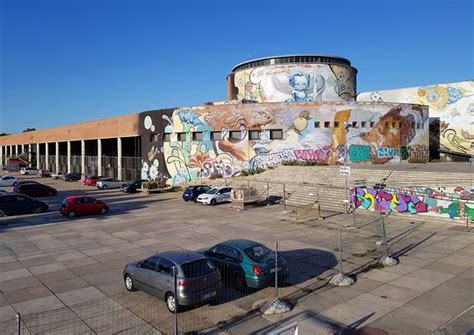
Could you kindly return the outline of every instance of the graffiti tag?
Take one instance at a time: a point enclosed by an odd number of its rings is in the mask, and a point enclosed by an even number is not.
[[[351,145],[349,149],[349,154],[351,162],[355,162],[370,161],[370,157],[371,147],[367,145]]]
[[[378,147],[378,157],[394,157],[399,155],[399,150],[396,148],[382,147]]]

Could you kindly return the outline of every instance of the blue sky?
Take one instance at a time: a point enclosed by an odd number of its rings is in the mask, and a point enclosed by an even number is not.
[[[43,128],[161,108],[199,105],[207,101],[225,100],[226,96],[226,77],[234,65],[248,59],[282,54],[319,53],[347,57],[358,70],[358,92],[396,88],[473,79],[473,1],[382,1],[230,1],[226,0],[206,1],[36,0],[0,0],[0,100],[0,132],[19,132],[28,127]]]

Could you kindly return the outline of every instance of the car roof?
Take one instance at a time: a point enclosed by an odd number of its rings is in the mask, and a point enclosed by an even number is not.
[[[76,195],[78,196],[70,196],[66,197],[66,199],[70,199],[85,198],[90,198],[90,196],[80,195]]]
[[[153,255],[156,257],[161,257],[166,258],[180,265],[186,263],[202,259],[206,259],[206,257],[196,252],[185,250],[171,250],[173,251],[168,251],[160,253]]]
[[[244,249],[255,246],[259,245],[263,245],[260,243],[255,241],[244,239],[237,239],[233,240],[229,240],[219,243],[219,245],[225,245],[234,247],[242,249]]]

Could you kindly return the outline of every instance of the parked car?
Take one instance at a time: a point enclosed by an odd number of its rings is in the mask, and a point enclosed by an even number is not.
[[[31,180],[20,180],[13,186],[17,187],[16,186],[27,184],[40,184],[39,182]]]
[[[44,212],[48,210],[48,205],[43,202],[29,197],[25,195],[15,194],[8,194],[0,195],[0,216],[11,215],[27,214],[34,213],[40,213]]]
[[[179,251],[169,251],[157,254],[137,263],[128,264],[123,271],[123,276],[125,284],[127,290],[132,291],[138,289],[145,291],[165,301],[170,312],[179,311],[181,306],[191,306],[208,303],[217,299],[220,293],[222,286],[220,274],[215,265],[202,255],[191,251],[181,250]],[[175,299],[174,291],[173,268],[176,268],[177,294],[177,298]]]
[[[0,189],[0,195],[3,195],[9,192],[5,191],[7,190],[2,189]]]
[[[51,172],[49,170],[45,169],[41,169],[38,171],[38,175],[40,175],[42,177],[49,177],[51,176]]]
[[[96,184],[97,188],[101,189],[107,189],[120,188],[122,185],[126,183],[126,182],[113,178],[102,178],[98,180]]]
[[[102,176],[86,176],[84,180],[84,184],[90,186],[96,186],[97,180],[103,178]]]
[[[135,193],[141,186],[143,182],[148,181],[146,180],[140,179],[138,180],[132,181],[122,184],[120,188],[121,191],[127,193]]]
[[[0,186],[4,187],[7,186],[13,186],[19,182],[18,178],[14,176],[10,176],[6,175],[7,176],[2,176],[0,179]]]
[[[187,187],[182,196],[183,200],[186,201],[196,201],[197,197],[202,194],[207,192],[212,188],[206,185],[194,185],[196,186],[191,186]]]
[[[66,181],[77,181],[81,179],[81,174],[79,173],[68,173],[63,176],[63,179]]]
[[[17,193],[21,194],[25,194],[32,197],[48,196],[52,196],[57,194],[57,190],[54,188],[50,187],[50,186],[37,183],[18,183],[14,188],[14,192]]]
[[[64,199],[61,206],[60,211],[61,214],[72,218],[76,216],[82,215],[95,214],[105,214],[109,212],[109,206],[104,202],[91,197],[83,196],[71,196]]]
[[[209,204],[212,206],[216,205],[216,204],[229,201],[232,189],[231,187],[223,187],[221,188],[217,187],[209,190],[205,193],[202,194],[197,197],[196,202],[199,202],[205,204]]]
[[[38,170],[37,168],[27,167],[22,167],[20,170],[21,174],[26,175],[36,175],[38,174]]]
[[[59,178],[64,179],[64,173],[62,172],[56,172],[52,173],[51,177],[55,180],[59,179],[61,179]]]
[[[240,240],[229,240],[218,244],[206,250],[198,251],[209,258],[220,270],[222,277],[232,281],[237,288],[243,291],[246,287],[255,288],[263,288],[275,282],[275,252],[260,243],[249,240],[242,239]],[[288,277],[288,268],[287,261],[279,255],[278,260],[278,271],[279,279],[283,281]]]

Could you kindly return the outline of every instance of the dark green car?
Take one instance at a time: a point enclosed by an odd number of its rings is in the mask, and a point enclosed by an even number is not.
[[[222,278],[233,282],[238,289],[242,290],[247,287],[254,288],[263,288],[274,284],[275,278],[275,252],[260,243],[254,241],[241,239],[242,240],[229,240],[218,244],[206,250],[202,250],[198,251],[210,259],[219,268]],[[288,276],[288,268],[287,261],[279,255],[278,260],[278,274],[279,282],[283,283]]]

